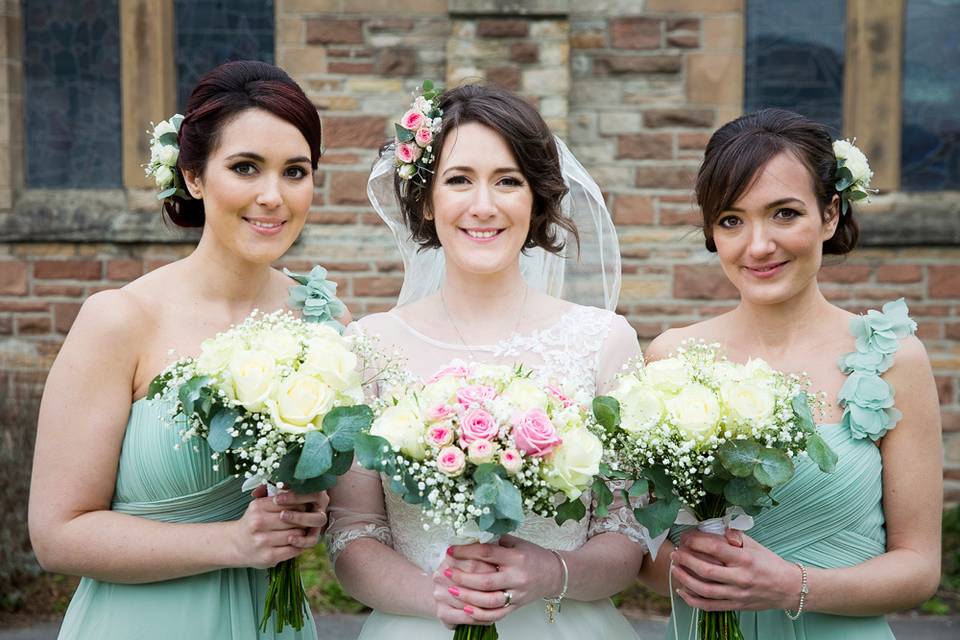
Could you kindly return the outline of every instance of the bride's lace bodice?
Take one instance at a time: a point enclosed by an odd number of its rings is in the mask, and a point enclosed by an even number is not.
[[[640,355],[636,333],[622,317],[598,308],[572,305],[560,317],[535,329],[515,334],[495,345],[467,347],[435,340],[419,332],[393,312],[374,314],[358,322],[358,329],[377,336],[383,349],[399,350],[412,374],[422,379],[429,378],[435,371],[455,361],[527,365],[542,382],[559,382],[582,402],[589,402],[598,391],[602,392],[624,364]],[[453,539],[452,531],[432,525],[427,528],[419,506],[406,503],[383,486],[379,475],[355,466],[331,492],[330,525],[327,534],[328,551],[334,560],[354,540],[365,537],[374,538],[394,549],[425,571],[432,571],[440,564],[444,552]],[[591,536],[606,532],[617,532],[628,536],[646,550],[649,539],[645,531],[634,520],[628,506],[618,499],[602,519],[591,515],[579,522],[568,521],[559,527],[552,519],[529,516],[515,535],[545,547],[561,550],[576,550]]]

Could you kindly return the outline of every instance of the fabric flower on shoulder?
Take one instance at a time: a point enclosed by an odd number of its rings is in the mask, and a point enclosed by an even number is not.
[[[327,270],[317,264],[308,274],[296,274],[284,268],[283,273],[299,283],[290,287],[290,305],[300,311],[305,321],[325,324],[342,333],[344,326],[336,319],[346,313],[346,306],[336,297],[337,283],[327,279]]]
[[[889,430],[893,428],[903,415],[894,406],[894,392],[892,387],[878,375],[854,371],[847,379],[838,394],[838,399],[845,408],[841,423],[850,429],[852,435],[859,439],[868,437],[875,441],[880,439]]]
[[[844,374],[849,374],[855,371],[861,371],[879,375],[884,372],[892,366],[893,360],[893,354],[887,354],[877,351],[868,351],[866,352],[854,351],[839,357],[838,366]]]
[[[853,319],[850,328],[852,334],[856,339],[856,348],[858,352],[863,353],[874,351],[889,355],[894,353],[898,348],[900,339],[909,335],[916,331],[917,325],[909,316],[907,306],[903,298],[885,304],[880,312],[870,309],[867,314]]]

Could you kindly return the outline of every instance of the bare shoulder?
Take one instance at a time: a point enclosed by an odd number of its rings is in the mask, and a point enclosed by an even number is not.
[[[106,290],[90,295],[83,303],[70,332],[70,336],[87,337],[99,335],[112,341],[123,341],[137,338],[150,325],[144,301],[134,292],[126,288]]]
[[[658,335],[647,347],[645,351],[645,360],[650,361],[662,359],[668,356],[685,340],[692,339],[717,340],[717,336],[720,332],[721,316],[680,327],[671,328]]]

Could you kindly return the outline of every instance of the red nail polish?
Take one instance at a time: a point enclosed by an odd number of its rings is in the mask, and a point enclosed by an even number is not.
[[[471,615],[474,613],[474,609],[470,606],[468,605],[463,608],[463,611],[469,615]]]
[[[447,548],[446,553],[449,556],[453,556],[454,551],[452,546]]]
[[[446,578],[451,579],[452,577],[452,569],[448,568],[446,569],[445,569],[443,573]]]
[[[448,592],[452,595],[456,597],[460,597],[460,591],[456,587],[452,586],[448,588]]]

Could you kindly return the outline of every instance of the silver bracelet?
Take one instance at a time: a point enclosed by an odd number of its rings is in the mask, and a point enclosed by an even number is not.
[[[559,551],[553,549],[549,549],[560,561],[563,573],[563,583],[561,592],[558,596],[551,598],[543,598],[545,605],[545,609],[549,623],[554,623],[556,616],[560,613],[562,600],[566,595],[568,588],[568,580],[569,576],[567,564]]]
[[[787,617],[792,621],[797,620],[803,612],[806,596],[809,592],[807,571],[805,567],[802,563],[798,561],[794,563],[800,568],[802,581],[799,597],[799,604],[795,614],[790,611],[791,610],[785,609],[784,611]]]

